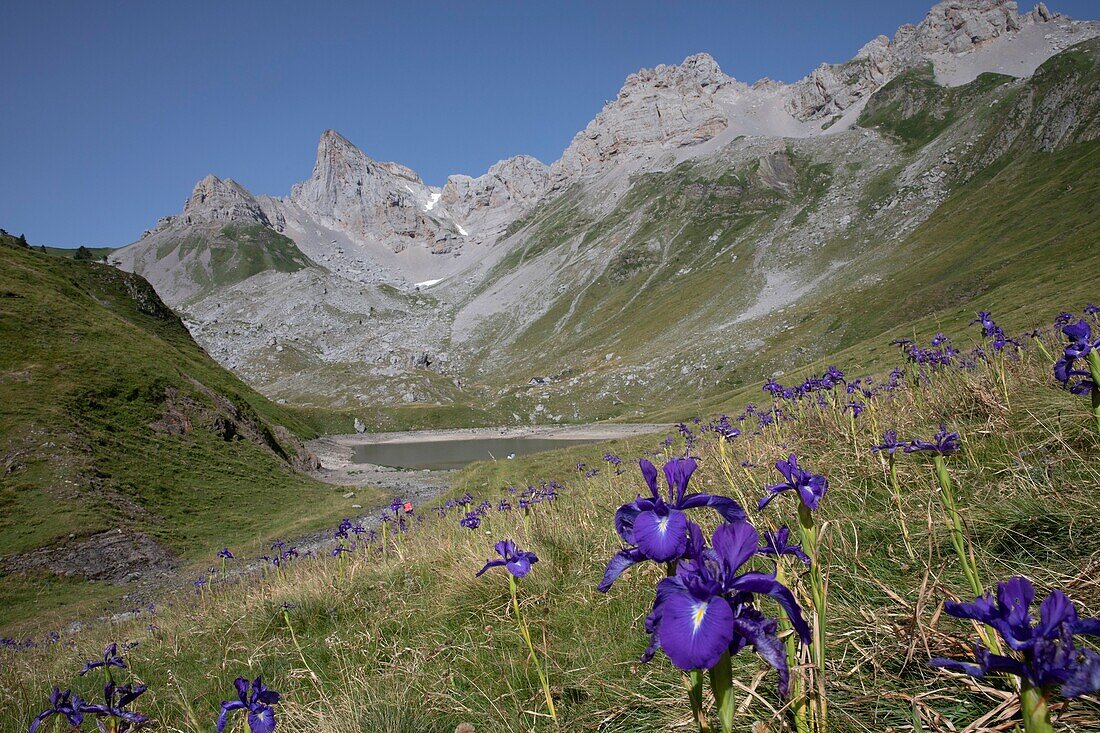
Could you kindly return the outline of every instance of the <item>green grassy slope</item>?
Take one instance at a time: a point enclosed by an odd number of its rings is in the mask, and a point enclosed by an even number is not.
[[[141,640],[127,655],[138,678],[151,688],[138,707],[175,731],[208,730],[236,675],[259,675],[284,697],[276,709],[280,730],[324,733],[446,731],[470,722],[478,732],[550,730],[537,680],[513,620],[505,577],[497,571],[473,578],[498,538],[511,537],[541,559],[520,587],[523,611],[546,664],[562,730],[636,731],[693,729],[681,678],[660,653],[648,666],[636,662],[647,642],[642,623],[664,569],[650,565],[634,568],[605,596],[595,591],[606,561],[620,546],[612,526],[614,508],[644,489],[636,469],[584,479],[572,465],[580,460],[600,467],[604,446],[585,446],[553,454],[473,466],[460,475],[457,488],[494,501],[509,495],[504,488],[556,477],[567,485],[556,503],[537,505],[530,514],[491,512],[478,532],[461,528],[456,513],[428,521],[381,556],[371,552],[352,555],[342,565],[323,557],[239,586],[216,583],[212,594],[118,627],[97,629],[36,650],[9,652],[0,668],[0,731],[20,731],[44,703],[51,684],[73,685],[91,697],[98,680],[76,678],[74,672],[111,640]],[[826,688],[835,733],[910,731],[915,710],[926,730],[960,730],[1001,705],[1000,681],[970,687],[925,665],[931,655],[966,656],[975,630],[942,614],[941,601],[967,593],[940,511],[928,458],[900,456],[901,498],[892,497],[879,459],[867,450],[885,428],[897,428],[903,438],[931,436],[942,418],[963,435],[966,448],[947,460],[985,583],[1020,572],[1041,588],[1063,587],[1086,616],[1100,614],[1100,594],[1095,583],[1100,442],[1086,416],[1086,403],[1052,384],[1049,362],[1032,352],[1019,364],[1009,363],[1004,384],[994,368],[940,375],[927,388],[907,389],[876,403],[852,425],[843,413],[811,411],[805,421],[732,441],[723,453],[711,437],[695,445],[702,466],[693,479],[695,488],[752,502],[778,476],[770,464],[793,449],[806,467],[826,474],[831,485],[817,517],[825,523],[830,602]],[[738,731],[758,723],[778,732],[774,672],[755,679],[761,663],[747,650],[736,657],[734,676],[746,686],[738,694]],[[1100,726],[1100,706],[1082,699],[1059,711],[1058,732],[1094,730]],[[764,512],[748,512],[760,529],[794,521],[794,498],[786,494]],[[653,438],[617,443],[625,464],[657,447]],[[912,558],[901,541],[903,522],[911,540]],[[711,524],[706,511],[694,510],[693,518]],[[788,578],[800,572],[794,560],[786,565]]]
[[[177,255],[186,269],[180,276],[198,285],[190,299],[197,299],[214,290],[240,282],[260,272],[269,271],[292,273],[315,264],[288,237],[259,224],[233,224],[222,227],[212,235],[194,234],[180,241],[172,240],[159,244],[156,254],[158,260],[166,257],[173,250],[179,249]]]
[[[226,543],[256,543],[275,534],[304,530],[338,512],[338,489],[314,481],[291,467],[301,447],[298,438],[313,434],[305,421],[258,395],[207,356],[143,279],[103,265],[78,262],[18,247],[12,239],[0,242],[0,400],[0,454],[4,461],[0,487],[0,568],[9,567],[12,557],[40,548],[58,548],[117,527],[152,538],[164,554],[184,563]],[[0,575],[0,626],[24,615],[46,575],[35,573]]]

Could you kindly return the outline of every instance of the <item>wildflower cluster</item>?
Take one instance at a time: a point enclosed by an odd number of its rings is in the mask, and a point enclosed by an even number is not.
[[[152,723],[151,719],[143,713],[129,708],[148,691],[148,686],[132,679],[121,685],[115,678],[116,670],[130,671],[115,642],[104,648],[101,658],[88,661],[79,672],[80,677],[99,669],[104,678],[102,702],[92,702],[83,698],[70,688],[63,690],[54,685],[49,697],[49,704],[31,722],[28,733],[35,733],[48,719],[55,718],[65,721],[71,730],[81,730],[86,722],[95,721],[97,730],[121,733],[136,730]],[[251,733],[273,733],[276,722],[272,705],[279,702],[280,694],[265,687],[258,676],[251,685],[243,678],[238,678],[235,682],[239,700],[221,702],[221,712],[216,722],[217,733],[224,731],[229,713],[239,709],[248,711],[247,720]]]
[[[1100,636],[1100,618],[1081,619],[1070,599],[1060,590],[1053,590],[1040,605],[1037,620],[1030,609],[1035,599],[1034,587],[1026,578],[1016,577],[998,584],[996,597],[988,593],[978,596],[972,603],[946,602],[944,608],[949,615],[978,622],[994,629],[1011,652],[1007,655],[997,653],[981,643],[975,646],[975,663],[939,658],[932,659],[930,665],[981,678],[991,674],[1007,674],[1019,679],[1021,687],[1020,697],[1025,729],[1030,733],[1046,733],[1052,730],[1047,700],[1055,690],[1068,699],[1100,691],[1100,653],[1077,644],[1075,635]]]
[[[780,696],[789,694],[791,659],[779,635],[781,618],[767,616],[758,605],[758,597],[771,597],[780,607],[783,619],[805,645],[811,643],[811,630],[792,591],[777,578],[777,572],[754,571],[748,563],[756,556],[793,555],[808,563],[810,559],[798,544],[790,544],[788,527],[761,538],[742,508],[734,499],[705,493],[688,493],[688,484],[698,465],[694,458],[680,457],[669,460],[663,467],[667,495],[660,490],[656,466],[643,458],[638,464],[650,493],[621,506],[615,514],[615,530],[628,546],[613,556],[597,589],[605,593],[629,566],[646,561],[666,564],[668,576],[657,584],[652,609],[644,625],[651,639],[642,659],[649,662],[659,648],[677,668],[689,673],[689,699],[701,729],[706,727],[702,701],[703,675],[709,673],[724,731],[732,730],[734,710],[730,658],[749,646],[778,673]],[[808,490],[816,507],[828,484],[824,479],[801,471],[793,454],[782,466],[789,483],[768,488],[769,496],[761,500],[761,508],[782,491],[794,487]],[[709,508],[722,520],[708,541],[701,527],[686,516],[688,509]]]

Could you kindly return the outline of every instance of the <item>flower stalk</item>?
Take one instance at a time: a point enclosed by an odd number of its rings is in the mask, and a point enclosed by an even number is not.
[[[1021,686],[1020,695],[1021,712],[1026,733],[1053,733],[1053,728],[1045,694],[1042,689],[1025,681]]]
[[[815,732],[822,733],[827,730],[827,701],[823,691],[825,674],[826,656],[825,644],[827,591],[826,584],[820,561],[821,554],[819,544],[820,536],[814,518],[812,509],[801,501],[798,508],[800,541],[804,551],[810,558],[809,577],[812,612],[812,640],[810,651],[814,669],[814,684],[806,686],[811,706]]]
[[[518,601],[518,587],[514,576],[509,573],[508,578],[513,609],[520,632],[524,639],[544,693],[548,711],[551,719],[557,722],[556,712],[547,678],[534,648],[528,626],[522,615]]]

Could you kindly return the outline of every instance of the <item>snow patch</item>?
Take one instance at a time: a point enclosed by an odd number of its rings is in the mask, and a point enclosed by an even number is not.
[[[427,212],[432,210],[441,198],[442,195],[441,192],[435,192],[431,194],[429,201],[425,205],[424,211]]]
[[[425,289],[430,287],[442,281],[444,278],[439,278],[416,283],[412,286],[416,289]]]
[[[469,236],[468,231],[464,230],[462,226],[455,222],[455,225],[459,233],[463,236]]]

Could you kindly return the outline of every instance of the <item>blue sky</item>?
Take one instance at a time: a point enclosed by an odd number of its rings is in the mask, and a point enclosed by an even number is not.
[[[317,140],[324,129],[335,128],[371,156],[410,165],[429,183],[440,185],[451,172],[478,175],[499,159],[524,152],[551,163],[633,71],[708,51],[728,74],[749,82],[765,76],[792,82],[823,61],[843,62],[871,37],[921,19],[933,0],[785,0],[718,2],[414,2],[65,2],[8,0],[0,9],[0,228],[26,233],[31,243],[117,246],[134,240],[160,216],[178,212],[196,180],[209,173],[238,180],[255,194],[283,194],[311,172]],[[1079,18],[1097,14],[1091,0],[1052,0],[1051,7]]]

